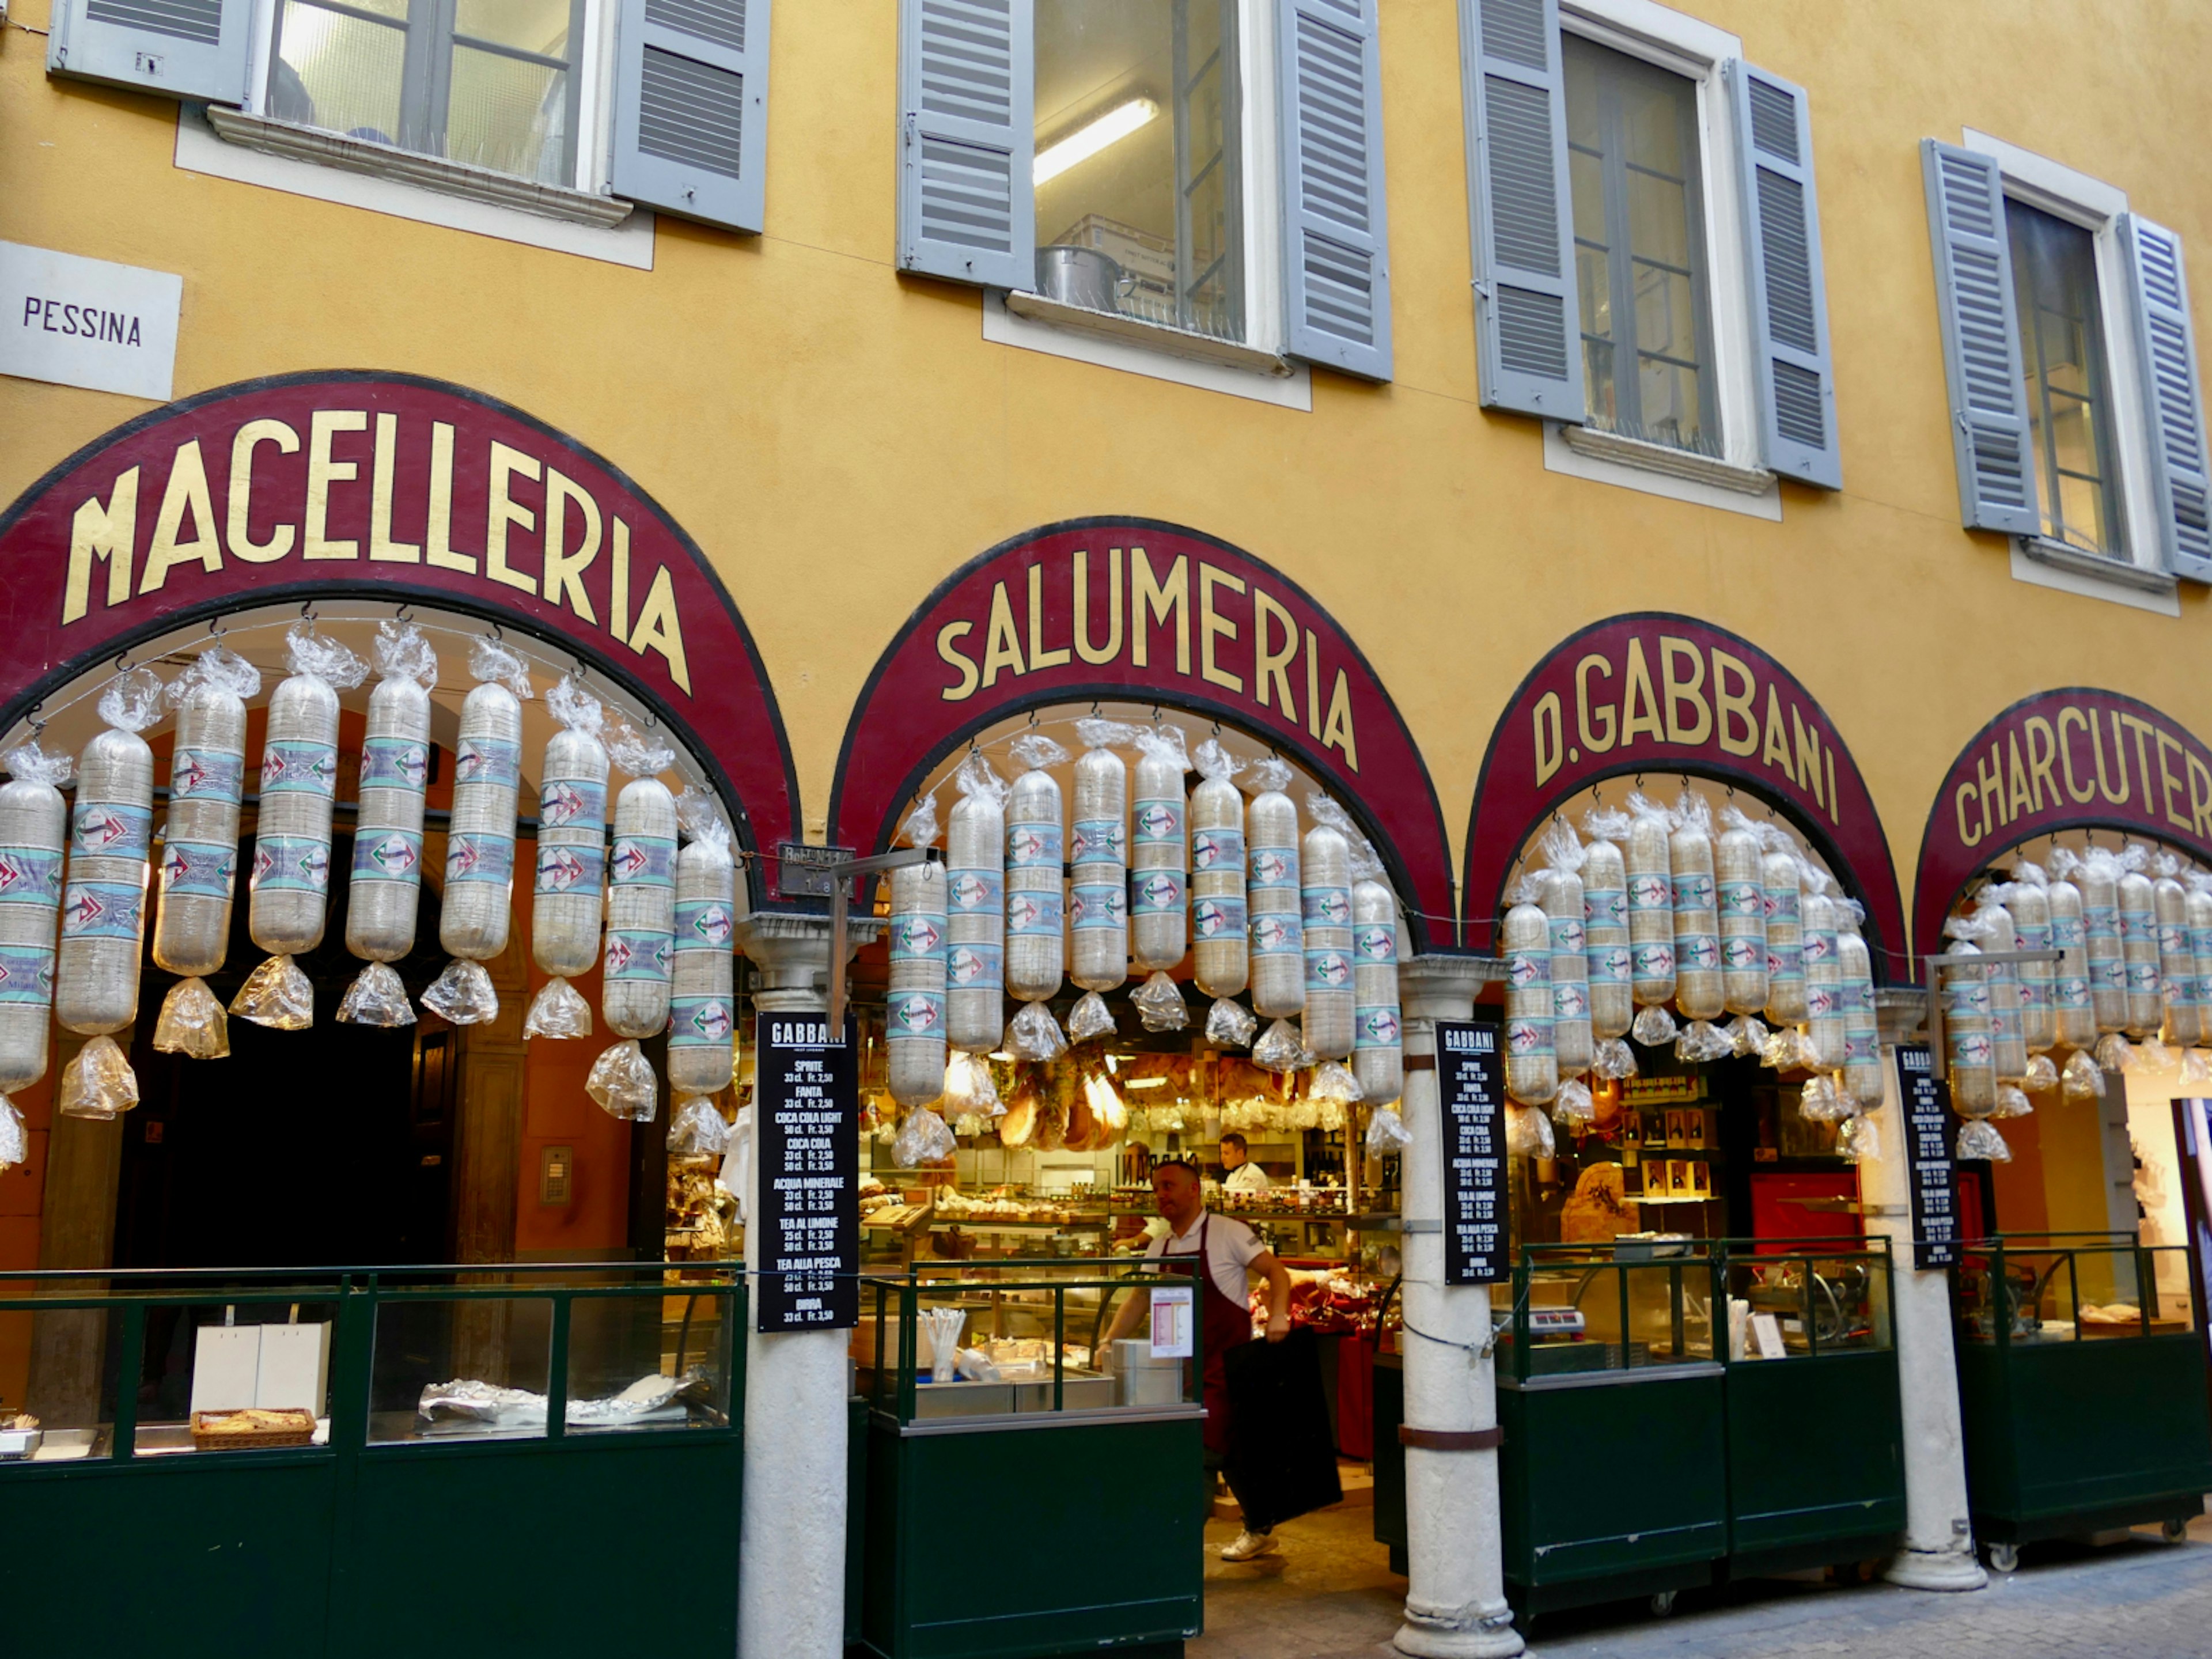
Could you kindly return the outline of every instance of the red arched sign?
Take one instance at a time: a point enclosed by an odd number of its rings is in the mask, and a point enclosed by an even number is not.
[[[1983,728],[1954,761],[1931,808],[1917,867],[1914,936],[1918,951],[1936,950],[1944,919],[1969,880],[2009,847],[2063,830],[2102,828],[2136,834],[2184,849],[2212,865],[2212,750],[2171,717],[2136,699],[2106,690],[2072,687],[2036,694],[2009,707]]]
[[[654,708],[715,777],[748,849],[791,837],[797,791],[782,725],[757,651],[731,599],[696,544],[620,471],[572,440],[496,399],[440,381],[371,371],[276,376],[221,388],[159,409],[112,431],[52,470],[0,516],[0,620],[9,647],[0,663],[0,730],[74,677],[149,638],[228,610],[326,596],[415,600],[502,621],[568,648]]]
[[[1464,936],[1476,948],[1492,948],[1493,919],[1503,912],[1504,884],[1528,836],[1558,805],[1605,779],[1644,771],[1693,773],[1740,787],[1775,806],[1803,834],[1867,913],[1866,934],[1881,978],[1905,978],[1903,913],[1888,842],[1860,771],[1826,712],[1791,674],[1748,641],[1706,623],[1668,613],[1639,613],[1607,618],[1571,636],[1546,656],[1522,682],[1500,719],[1484,763],[1470,820],[1466,862]]]
[[[916,611],[873,670],[845,738],[829,818],[836,843],[868,851],[888,841],[897,815],[933,767],[975,732],[1027,708],[1103,698],[1154,702],[1216,717],[1273,744],[1320,780],[1368,830],[1406,902],[1422,913],[1415,933],[1425,951],[1454,949],[1449,854],[1437,801],[1411,734],[1365,659],[1328,614],[1290,580],[1249,554],[1191,530],[1143,519],[1098,518],[1067,521],[1027,532],[975,558],[944,582]]]

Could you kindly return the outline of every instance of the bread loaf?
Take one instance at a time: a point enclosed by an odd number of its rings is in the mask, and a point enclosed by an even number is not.
[[[1761,858],[1761,894],[1765,922],[1769,984],[1765,1018],[1774,1024],[1798,1024],[1808,1018],[1803,940],[1799,860],[1779,829],[1765,839],[1768,845]]]
[[[137,1017],[147,884],[154,763],[150,749],[136,732],[111,726],[92,738],[80,757],[56,970],[54,1013],[64,1028],[85,1036],[113,1033],[131,1025]]]
[[[346,945],[353,954],[369,961],[390,963],[407,956],[414,947],[419,900],[426,789],[429,769],[431,706],[428,689],[411,672],[382,677],[371,696],[361,762],[358,817],[354,843],[347,911]]]
[[[599,703],[565,678],[546,694],[547,708],[563,726],[549,738],[542,759],[531,937],[533,960],[544,972],[565,980],[587,973],[598,959],[604,913],[606,862],[606,799],[611,762],[599,734],[605,714]]]
[[[1758,1016],[1765,1012],[1770,994],[1762,847],[1758,829],[1738,809],[1729,808],[1723,814],[1727,825],[1713,842],[1724,1007],[1730,1013]]]
[[[197,663],[179,682],[160,881],[160,911],[151,952],[155,963],[167,972],[198,977],[219,970],[227,957],[234,897],[247,714],[229,663],[238,663],[258,691],[260,675],[251,665],[217,645],[201,659],[222,653],[204,675]]]
[[[1638,794],[1630,800],[1631,822],[1625,856],[1632,962],[1632,993],[1638,1006],[1659,1006],[1674,999],[1677,971],[1672,895],[1670,815],[1654,803]]]
[[[1250,969],[1253,1011],[1262,1018],[1287,1018],[1303,1012],[1304,973],[1300,860],[1297,811],[1292,801],[1278,788],[1266,788],[1251,799],[1246,810],[1246,833],[1249,853],[1248,902],[1249,907]]]
[[[2052,945],[2063,953],[2053,980],[2053,1004],[2058,1042],[2084,1051],[2093,1047],[2098,1036],[2087,942],[2087,912],[2081,891],[2075,881],[2065,878],[2064,871],[2075,864],[2069,852],[2063,865],[2054,857],[2052,878],[2046,888],[2051,911]]]
[[[1173,970],[1188,950],[1187,834],[1188,809],[1183,789],[1183,740],[1180,728],[1164,726],[1147,731],[1138,738],[1140,753],[1134,772],[1128,902],[1132,960],[1138,969],[1147,973]]]
[[[1677,824],[1669,839],[1677,1009],[1687,1018],[1710,1020],[1720,1016],[1725,1006],[1710,810],[1703,798],[1686,791],[1675,811]]]
[[[1087,747],[1074,763],[1074,825],[1067,857],[1072,874],[1068,912],[1072,944],[1072,979],[1084,989],[1103,993],[1120,986],[1127,977],[1128,949],[1127,824],[1127,780],[1126,763],[1111,749],[1100,743]],[[1091,728],[1113,725],[1104,721],[1081,722]]]
[[[625,786],[617,799],[609,871],[602,984],[602,1011],[610,1030],[620,1037],[641,1039],[660,1034],[667,1026],[670,1013],[675,912],[674,871],[678,824],[674,799],[666,787],[652,776],[639,776]]]
[[[1558,1095],[1559,1079],[1553,1036],[1554,1007],[1550,982],[1550,918],[1538,903],[1523,902],[1512,905],[1500,925],[1500,943],[1506,963],[1506,1088],[1510,1099],[1524,1106],[1545,1106]]]
[[[1403,1090],[1402,1041],[1398,975],[1398,921],[1395,896],[1381,881],[1370,879],[1357,882],[1352,890],[1355,1014],[1352,1068],[1366,1103],[1377,1107],[1399,1098]]]
[[[2169,854],[2162,856],[2160,872],[2153,884],[2166,1042],[2186,1047],[2199,1042],[2202,1036],[2193,987],[2195,968],[2188,936],[2187,896],[2178,878],[2179,862]]]
[[[945,877],[943,866],[929,863],[899,867],[891,872],[890,957],[885,1024],[889,1089],[902,1106],[922,1106],[938,1099],[943,1093],[946,1060],[945,1023]]]
[[[58,786],[72,769],[65,756],[46,754],[34,740],[10,751],[3,759],[15,778],[0,789],[0,1096],[21,1091],[43,1078],[49,1061],[49,1027],[55,988],[57,927],[61,899],[68,811]]]
[[[2130,867],[2122,875],[2117,887],[2120,938],[2126,979],[2127,1010],[2124,1029],[2130,1036],[2142,1039],[2154,1036],[2162,1024],[2163,1011],[2154,884],[2139,868]]]
[[[514,840],[520,777],[520,704],[514,692],[497,681],[477,684],[463,702],[455,754],[454,786],[441,921],[441,944],[453,956],[481,962],[500,956],[509,939]],[[673,843],[673,805],[667,807],[668,837]]]
[[[1593,815],[1582,873],[1589,1007],[1594,1039],[1617,1039],[1626,1036],[1633,1019],[1632,960],[1626,866],[1618,837],[1627,833],[1627,821],[1621,814]],[[1598,828],[1614,829],[1618,818],[1617,836],[1599,835]]]
[[[1334,829],[1318,824],[1304,837],[1301,857],[1301,918],[1305,969],[1302,1031],[1304,1046],[1322,1060],[1342,1060],[1352,1054],[1356,1038],[1352,909],[1350,848],[1344,836]]]
[[[733,945],[736,918],[736,873],[729,828],[705,792],[688,788],[678,804],[679,822],[690,837],[678,855],[675,878],[675,918],[667,1066],[671,1087],[681,1092],[705,1097],[729,1087],[733,1073],[735,1028]]]
[[[946,834],[947,956],[947,1037],[950,1046],[974,1054],[995,1049],[1004,1030],[1006,787],[979,753],[963,763],[957,777],[963,793],[951,807]]]
[[[1247,989],[1249,975],[1243,801],[1226,769],[1205,775],[1190,797],[1191,921],[1194,978],[1201,992],[1215,998],[1234,997]],[[1232,764],[1212,741],[1200,746],[1199,765],[1202,774],[1213,756],[1223,769]]]
[[[1802,886],[1802,945],[1807,981],[1808,1029],[1820,1069],[1838,1070],[1843,1066],[1846,1047],[1841,966],[1838,956],[1835,900],[1818,889],[1821,882]]]
[[[1060,787],[1047,771],[1034,768],[1015,778],[1006,805],[1006,976],[1008,991],[1024,1002],[1048,999],[1058,994],[1065,970],[1066,943],[1063,929],[1064,872],[1064,823]]]

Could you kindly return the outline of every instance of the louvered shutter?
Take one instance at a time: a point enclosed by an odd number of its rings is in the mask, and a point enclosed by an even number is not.
[[[56,0],[52,10],[47,64],[49,72],[218,104],[240,105],[246,100],[252,0]]]
[[[1386,380],[1392,376],[1392,356],[1376,0],[1280,0],[1277,17],[1287,312],[1285,348],[1291,355],[1364,378]]]
[[[1759,402],[1761,462],[1781,477],[1826,489],[1841,489],[1841,466],[1808,100],[1803,88],[1739,61],[1729,64],[1744,207],[1752,331]]]
[[[1557,0],[1462,0],[1461,26],[1464,92],[1470,135],[1469,170],[1480,404],[1576,423],[1586,420],[1565,131],[1564,77]]]
[[[2212,523],[2208,523],[2208,497],[2212,495],[2212,471],[2208,471],[2205,430],[2180,240],[2172,231],[2130,213],[2121,216],[2119,232],[2131,282],[2138,356],[2143,375],[2158,533],[2166,568],[2178,576],[2212,582]]]
[[[734,229],[756,233],[763,229],[770,0],[622,0],[617,36],[611,184],[614,193],[656,210]]]
[[[981,285],[1029,291],[1036,286],[1034,215],[1034,50],[1031,0],[902,0],[900,15],[901,170],[898,204],[898,264],[900,269]]]
[[[1963,520],[1965,526],[2027,536],[2039,533],[2040,522],[2000,168],[1993,159],[1931,140],[1923,142],[1923,166]]]

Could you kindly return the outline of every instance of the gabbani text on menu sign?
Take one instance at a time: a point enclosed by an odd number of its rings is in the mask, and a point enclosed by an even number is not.
[[[1911,1183],[1911,1204],[1915,1267],[1922,1270],[1954,1266],[1958,1259],[1960,1229],[1955,1167],[1952,1148],[1953,1125],[1943,1084],[1934,1076],[1929,1048],[1923,1044],[1899,1044],[1896,1055]]]
[[[1503,1112],[1503,1074],[1498,1029],[1495,1024],[1439,1021],[1436,1026],[1444,1172],[1444,1283],[1454,1285],[1490,1284],[1507,1279],[1507,1161]]]
[[[857,1071],[849,1020],[844,1042],[831,1042],[826,1018],[763,1013],[757,1019],[756,1109],[759,1128],[757,1329],[765,1334],[852,1328],[857,1323],[859,1257]]]

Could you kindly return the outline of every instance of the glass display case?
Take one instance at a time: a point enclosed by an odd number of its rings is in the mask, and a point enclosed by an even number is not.
[[[1150,1272],[1120,1259],[921,1264],[865,1282],[853,1350],[860,1395],[869,1405],[861,1640],[884,1659],[950,1659],[957,1655],[1178,1644],[1202,1628],[1202,1355],[1191,1261],[1170,1261]],[[1109,1343],[1104,1339],[1121,1297],[1150,1298],[1150,1330]],[[976,1528],[990,1527],[991,1571],[975,1570]],[[1115,1563],[1109,1575],[1068,1573],[1069,1560]]]
[[[1958,1364],[1973,1527],[2000,1570],[2010,1568],[2022,1543],[2159,1521],[2176,1537],[2212,1487],[2212,1428],[2206,1413],[2206,1360],[2200,1311],[2178,1286],[2190,1285],[2184,1246],[2149,1246],[2125,1233],[2006,1234],[1966,1245],[1957,1273]]]

